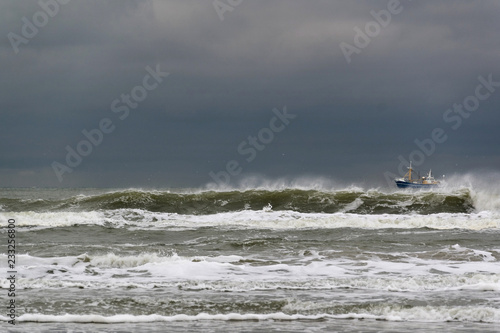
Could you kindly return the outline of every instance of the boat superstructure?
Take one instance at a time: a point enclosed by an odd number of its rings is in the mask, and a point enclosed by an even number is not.
[[[414,178],[416,172],[412,169],[411,162],[409,168],[408,166],[408,171],[403,178],[399,178],[395,179],[396,184],[398,188],[430,188],[439,186],[440,182],[436,180],[432,175],[432,171],[430,170],[427,175],[428,176],[420,177],[418,175]]]

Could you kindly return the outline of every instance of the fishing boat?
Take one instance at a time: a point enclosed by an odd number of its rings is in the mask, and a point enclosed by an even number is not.
[[[431,188],[440,186],[440,181],[435,180],[430,169],[427,176],[421,177],[417,176],[416,178],[411,178],[416,174],[413,170],[410,161],[410,166],[408,167],[408,171],[403,178],[399,178],[395,179],[396,184],[398,188]]]

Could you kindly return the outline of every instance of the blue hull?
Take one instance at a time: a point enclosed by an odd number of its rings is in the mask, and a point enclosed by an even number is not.
[[[398,188],[434,188],[439,186],[439,184],[425,184],[413,183],[402,181],[396,181],[396,184]]]

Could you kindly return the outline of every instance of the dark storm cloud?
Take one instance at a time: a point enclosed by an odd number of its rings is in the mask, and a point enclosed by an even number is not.
[[[252,163],[245,164],[243,174],[259,173],[273,177],[309,174],[356,180],[356,173],[371,170],[370,180],[382,179],[385,171],[396,172],[399,154],[407,157],[416,148],[414,140],[429,138],[434,127],[443,128],[449,138],[424,162],[442,165],[443,172],[495,165],[498,160],[498,135],[491,125],[499,121],[500,91],[492,93],[455,131],[442,119],[446,110],[473,93],[480,76],[500,81],[498,66],[500,44],[496,43],[499,24],[500,5],[495,1],[399,1],[397,14],[348,62],[340,46],[342,42],[355,45],[356,27],[364,31],[367,23],[375,20],[371,12],[380,13],[396,1],[244,1],[220,18],[211,1],[93,1],[73,0],[58,6],[58,12],[26,43],[18,44],[19,53],[15,53],[8,35],[14,33],[21,36],[24,22],[43,9],[39,3],[31,1],[2,1],[0,6],[1,112],[0,174],[6,186],[198,186],[210,181],[209,172],[224,170],[227,160],[245,160],[237,151],[238,144],[268,125],[273,108],[286,108],[298,117],[262,151]],[[51,167],[53,161],[64,163],[68,145],[74,148],[83,139],[82,130],[96,129],[103,118],[109,118],[115,127],[89,155],[60,183]],[[142,83],[148,66],[170,73],[124,121],[112,110],[111,103]]]

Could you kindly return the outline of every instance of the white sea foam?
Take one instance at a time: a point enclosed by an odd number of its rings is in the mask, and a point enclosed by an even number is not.
[[[17,227],[44,228],[65,227],[77,225],[103,225],[105,221],[105,216],[103,212],[94,211],[88,212],[37,212],[30,211],[26,212],[8,212],[0,213],[0,219],[4,219],[15,218]]]
[[[317,228],[357,228],[374,229],[397,228],[409,229],[416,228],[451,229],[463,229],[476,230],[496,228],[500,228],[500,215],[486,212],[470,214],[458,214],[445,213],[426,215],[398,215],[394,214],[368,215],[345,213],[326,214],[322,213],[300,213],[292,211],[245,211],[208,215],[183,215],[163,213],[154,213],[146,211],[135,212],[143,216],[141,223],[137,223],[137,227],[167,227],[171,226],[192,228],[205,227],[222,227],[227,226],[245,228],[286,229]],[[119,219],[114,223],[123,223],[120,216],[115,216],[107,220]],[[148,221],[155,221],[149,224]]]
[[[216,276],[211,280],[198,280],[196,276],[186,280],[147,277],[149,270],[141,275],[132,276],[129,274],[128,279],[106,279],[100,278],[90,279],[82,275],[70,278],[56,275],[55,277],[23,278],[18,279],[18,289],[31,289],[54,290],[77,288],[85,289],[106,290],[138,288],[148,290],[155,288],[171,288],[177,290],[191,291],[208,290],[216,292],[239,292],[289,290],[331,290],[342,289],[382,291],[391,292],[442,292],[463,291],[500,292],[500,274],[470,273],[466,274],[439,276],[422,275],[411,277],[406,276],[378,277],[319,277],[300,278],[292,279],[280,277],[265,279],[239,275],[236,280],[230,280],[228,275],[225,280],[223,275]],[[2,288],[8,288],[7,281],[1,280]]]
[[[389,214],[369,215],[346,213],[336,213],[332,214],[320,213],[301,213],[293,211],[274,211],[266,208],[260,211],[246,210],[242,211],[204,215],[184,215],[173,213],[162,213],[136,209],[126,209],[90,212],[60,212],[42,213],[28,212],[14,213],[10,215],[0,214],[0,219],[15,218],[17,227],[42,228],[48,228],[65,227],[77,225],[92,225],[137,228],[141,229],[162,228],[171,228],[230,227],[235,228],[292,229],[315,228],[327,229],[336,228],[353,228],[374,229],[397,228],[408,229],[419,228],[476,230],[500,228],[500,214],[492,212],[483,212],[467,214],[463,213],[444,213],[425,215],[414,214],[410,215]]]
[[[487,172],[480,172],[455,175],[451,175],[445,185],[440,191],[452,193],[456,191],[469,191],[476,211],[485,211],[500,212],[500,188],[498,185],[500,182],[500,172],[485,171]]]
[[[354,201],[348,204],[344,207],[343,212],[347,212],[355,210],[360,207],[363,204],[363,200],[359,198],[356,198]]]
[[[236,313],[222,314],[214,314],[200,313],[196,315],[190,315],[180,314],[171,316],[155,315],[132,315],[126,314],[110,316],[92,315],[74,315],[70,314],[58,315],[30,314],[24,314],[18,317],[16,321],[23,322],[60,322],[83,323],[125,323],[154,322],[189,321],[212,320],[228,321],[233,320],[245,321],[248,320],[288,320],[313,319],[320,319],[330,317],[330,315],[289,315],[282,313],[260,314],[240,314]],[[11,319],[0,315],[0,320],[6,321]]]
[[[216,314],[201,313],[193,315],[180,314],[169,316],[155,314],[149,315],[140,315],[122,314],[107,316],[88,314],[71,314],[57,315],[35,314],[23,314],[17,318],[17,322],[41,322],[45,323],[52,322],[77,323],[101,323],[105,324],[122,323],[167,322],[182,321],[231,321],[280,320],[284,321],[330,319],[364,319],[396,321],[441,322],[455,321],[460,322],[490,322],[495,323],[500,322],[500,309],[491,307],[471,306],[454,307],[450,306],[426,306],[406,307],[394,305],[385,305],[373,306],[368,309],[364,308],[354,309],[346,313],[337,313],[301,314],[301,312],[307,312],[311,310],[311,303],[296,302],[288,305],[285,309],[299,314],[289,314],[282,312],[260,314],[252,313],[242,314],[238,313]],[[8,317],[0,316],[0,320],[7,321]]]
[[[275,289],[328,289],[345,288],[399,291],[483,290],[487,291],[500,290],[500,265],[489,260],[465,262],[417,258],[411,257],[396,262],[378,259],[374,254],[371,259],[355,260],[343,258],[325,259],[314,258],[309,261],[298,264],[275,263],[251,265],[242,257],[236,255],[183,257],[174,254],[170,256],[161,256],[155,253],[145,253],[135,256],[123,256],[112,253],[103,255],[91,255],[85,254],[75,257],[61,257],[43,258],[26,255],[19,255],[17,268],[21,273],[16,284],[17,289],[36,288],[42,289],[66,287],[105,288],[121,288],[131,286],[149,289],[155,286],[175,287],[180,285],[184,289],[204,289],[241,291]],[[1,288],[8,288],[9,282],[6,277],[1,277],[0,284]],[[2,260],[1,266],[5,266],[6,260]]]

